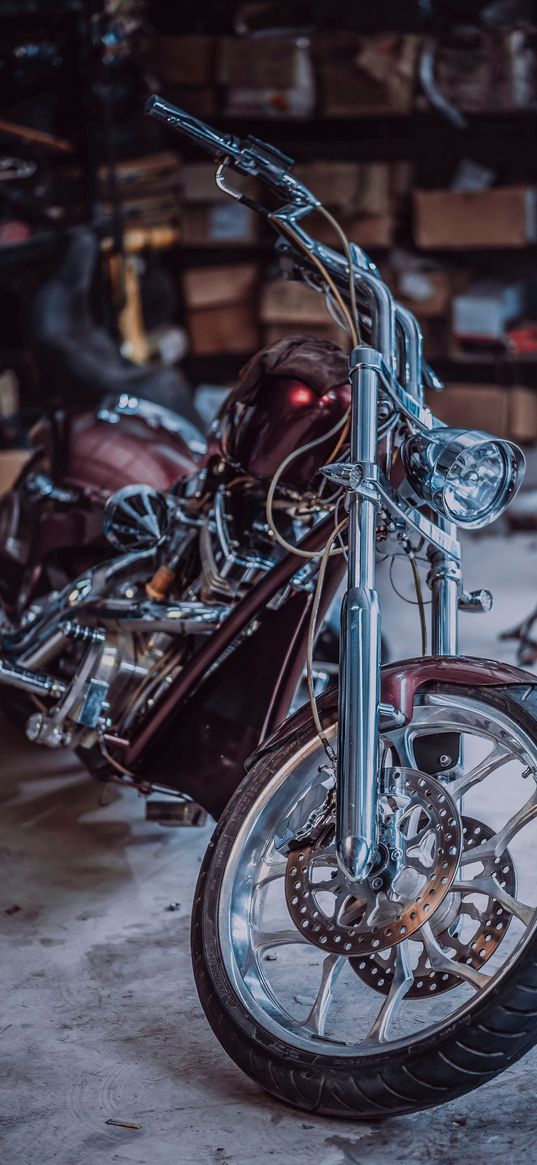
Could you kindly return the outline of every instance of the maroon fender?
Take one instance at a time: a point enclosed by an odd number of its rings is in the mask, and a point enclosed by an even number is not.
[[[534,674],[505,663],[480,658],[466,657],[437,656],[406,659],[386,665],[382,670],[381,687],[381,700],[403,711],[407,722],[411,719],[415,695],[418,689],[430,683],[439,682],[469,686],[485,686],[536,685],[537,678]],[[248,769],[260,757],[296,737],[311,719],[310,706],[308,702],[278,727],[247,760]],[[333,685],[316,701],[321,718],[333,715],[338,706],[338,685]]]

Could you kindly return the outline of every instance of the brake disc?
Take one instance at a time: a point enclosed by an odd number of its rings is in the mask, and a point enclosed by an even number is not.
[[[440,909],[431,920],[431,926],[438,942],[449,952],[450,958],[478,970],[492,957],[505,936],[513,916],[492,896],[483,896],[484,906],[480,911],[472,899],[474,895],[470,889],[459,891],[455,889],[446,898]],[[433,992],[439,994],[460,985],[461,979],[456,975],[432,969],[424,945],[413,970],[413,982],[405,993],[405,998],[418,998]],[[386,949],[382,958],[379,953],[372,953],[365,959],[351,959],[351,965],[356,973],[369,987],[387,995],[392,985],[395,968],[396,957],[394,949]],[[509,851],[505,849],[500,855],[487,861],[501,888],[516,897],[516,874]],[[494,831],[477,819],[465,816],[462,820],[463,830],[463,853],[479,848],[494,835]],[[466,918],[475,921],[477,926],[470,930],[465,923]],[[420,935],[415,933],[413,941],[419,943]],[[477,851],[476,862],[480,859]]]
[[[285,884],[287,906],[293,922],[310,942],[328,952],[339,953],[350,958],[393,947],[413,934],[432,917],[450,891],[459,863],[462,841],[462,828],[455,804],[444,786],[427,774],[408,769],[394,769],[384,774],[388,784],[382,798],[384,823],[378,861],[370,877],[357,886],[351,886],[339,868],[335,851],[333,819],[315,840],[292,851],[288,857]]]

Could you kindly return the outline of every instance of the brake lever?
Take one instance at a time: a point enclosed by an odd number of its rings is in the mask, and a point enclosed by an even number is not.
[[[162,122],[203,147],[219,162],[225,162],[246,176],[258,177],[276,193],[284,196],[287,201],[315,207],[320,206],[320,201],[289,172],[294,160],[276,148],[253,137],[249,137],[245,142],[233,135],[221,134],[202,121],[154,94],[146,101],[145,114]],[[247,202],[246,196],[242,196],[242,201]]]

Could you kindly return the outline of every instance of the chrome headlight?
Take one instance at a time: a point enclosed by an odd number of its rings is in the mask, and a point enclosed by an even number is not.
[[[512,501],[523,479],[525,468],[524,454],[516,445],[483,432],[446,428],[440,428],[425,434],[415,434],[402,445],[401,454],[409,482],[420,498],[439,514],[458,526],[469,529],[480,528],[495,520]]]

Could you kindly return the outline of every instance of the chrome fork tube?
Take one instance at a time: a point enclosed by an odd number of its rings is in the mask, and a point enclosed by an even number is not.
[[[431,655],[458,655],[458,635],[459,601],[461,589],[461,571],[459,563],[441,551],[431,547],[428,552],[431,567],[427,580],[431,590]],[[442,519],[437,519],[438,525],[455,537],[456,533],[454,526]]]
[[[337,780],[336,850],[339,864],[345,876],[352,881],[361,881],[371,870],[377,853],[378,751],[378,712],[380,689],[380,609],[375,583],[375,541],[378,498],[375,484],[376,476],[378,375],[373,366],[379,362],[378,352],[368,348],[356,348],[351,357],[352,410],[350,455],[360,481],[359,492],[349,491],[348,588],[342,604]]]

